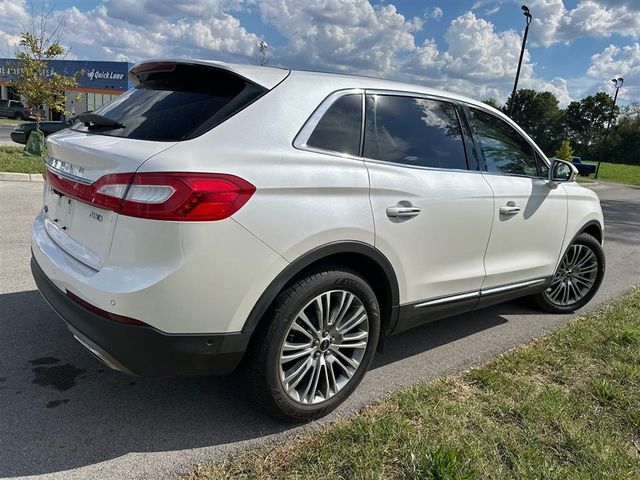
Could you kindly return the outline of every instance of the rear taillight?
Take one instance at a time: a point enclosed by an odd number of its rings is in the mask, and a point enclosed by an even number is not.
[[[47,170],[46,179],[50,186],[64,194],[104,209],[111,210],[123,215],[150,219],[180,221],[211,221],[225,219],[237,212],[249,199],[255,191],[255,186],[236,176],[223,174],[175,173],[127,173],[106,175],[89,185],[73,181]]]

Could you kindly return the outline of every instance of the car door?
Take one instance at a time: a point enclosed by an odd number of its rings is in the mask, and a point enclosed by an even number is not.
[[[490,238],[485,257],[486,278],[482,286],[483,294],[496,293],[540,284],[553,275],[563,242],[567,221],[567,196],[563,186],[548,183],[548,166],[534,147],[518,130],[497,115],[484,110],[469,108],[470,115],[479,148],[483,174],[494,193],[494,217]]]
[[[466,144],[460,115],[454,103],[425,96],[368,91],[366,98],[366,117],[363,154],[370,178],[370,196],[375,225],[375,245],[392,263],[399,281],[401,302],[398,329],[405,329],[427,320],[431,320],[473,308],[476,304],[485,274],[483,259],[490,233],[493,213],[493,198],[491,189],[478,170],[472,143]]]

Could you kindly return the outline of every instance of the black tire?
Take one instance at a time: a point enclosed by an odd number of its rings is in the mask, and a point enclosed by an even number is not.
[[[583,233],[578,235],[563,255],[563,257],[568,254],[570,248],[575,245],[579,245],[588,249],[594,253],[597,266],[597,270],[593,284],[587,292],[578,300],[572,303],[564,305],[554,302],[550,295],[551,288],[548,288],[544,291],[534,296],[534,300],[540,308],[546,312],[564,314],[571,313],[581,308],[589,302],[597,292],[601,284],[604,277],[606,265],[604,252],[599,242],[592,236],[586,233]],[[559,275],[559,272],[555,272],[554,279]]]
[[[380,328],[380,313],[377,298],[368,283],[356,273],[342,268],[337,267],[310,274],[291,285],[279,294],[254,335],[246,357],[246,366],[250,389],[257,402],[268,414],[279,419],[294,422],[303,422],[312,420],[326,415],[342,403],[356,388],[364,376],[374,355],[378,340]],[[368,336],[365,350],[358,367],[344,386],[326,400],[313,404],[305,404],[294,400],[286,391],[280,378],[280,361],[281,349],[285,340],[291,333],[289,329],[300,312],[314,299],[324,293],[337,290],[351,293],[360,301],[368,317]]]

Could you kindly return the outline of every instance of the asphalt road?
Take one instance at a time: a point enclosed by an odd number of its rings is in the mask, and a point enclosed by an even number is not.
[[[40,297],[29,274],[29,224],[40,207],[41,184],[0,182],[0,477],[36,476],[55,479],[84,479],[175,478],[194,464],[210,458],[220,458],[244,448],[317,428],[322,422],[295,428],[270,420],[251,404],[239,375],[219,378],[153,379],[132,378],[105,368],[79,345]],[[344,416],[390,391],[480,363],[514,346],[551,331],[572,317],[543,315],[519,301],[438,322],[390,338],[385,353],[377,356],[374,366],[354,395],[329,420]],[[602,185],[593,188],[599,192],[605,212],[607,273],[601,290],[589,308],[624,292],[640,281],[640,188]]]
[[[14,126],[2,125],[0,125],[0,145],[13,145],[18,146],[20,145],[16,143],[11,140],[10,135],[11,132],[14,128]]]

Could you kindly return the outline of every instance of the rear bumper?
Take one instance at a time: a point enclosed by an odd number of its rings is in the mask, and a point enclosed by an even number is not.
[[[131,374],[142,376],[217,375],[229,373],[235,370],[242,358],[249,342],[250,333],[200,334],[167,334],[152,327],[123,324],[103,317],[85,308],[71,299],[51,282],[33,257],[31,263],[32,273],[38,288],[45,299],[53,309],[66,323],[79,342],[110,367]]]

